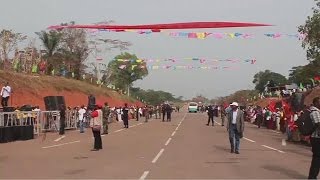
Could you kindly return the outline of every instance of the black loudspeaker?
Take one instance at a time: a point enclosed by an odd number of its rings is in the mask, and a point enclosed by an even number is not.
[[[48,111],[52,111],[59,110],[61,105],[64,105],[65,107],[65,101],[63,96],[46,96],[45,98],[44,96],[44,101],[46,110]]]
[[[3,112],[14,112],[15,110],[15,108],[13,107],[3,107]]]
[[[32,111],[32,106],[30,105],[24,105],[22,106],[21,106],[19,110],[22,111]]]
[[[96,100],[95,96],[91,95],[88,97],[88,107],[90,110],[94,109],[94,108],[96,104]]]

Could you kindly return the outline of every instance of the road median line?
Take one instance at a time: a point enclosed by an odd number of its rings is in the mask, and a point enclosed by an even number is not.
[[[149,173],[149,171],[144,171],[144,172],[140,178],[139,180],[144,180],[147,176]]]
[[[164,149],[161,149],[154,159],[153,158],[152,163],[156,163],[157,161],[163,153],[164,151]]]
[[[167,146],[169,144],[172,139],[173,138],[170,138],[166,141],[165,146]]]
[[[254,143],[255,141],[248,138],[244,137],[244,139],[250,142]]]
[[[260,145],[262,146],[269,149],[282,153],[286,153],[282,151],[271,147],[266,145]]]
[[[80,142],[80,140],[76,141],[74,141],[60,144],[48,146],[42,147],[44,149],[55,147],[57,147],[65,145],[72,144]]]

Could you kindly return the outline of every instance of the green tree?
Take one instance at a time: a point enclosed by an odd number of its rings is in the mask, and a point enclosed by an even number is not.
[[[261,71],[255,74],[254,77],[253,82],[255,85],[255,89],[259,91],[259,92],[263,92],[268,82],[275,85],[275,86],[284,85],[288,83],[288,81],[286,77],[278,73],[272,72],[269,70],[264,70],[266,71]]]
[[[3,68],[8,69],[6,68],[11,67],[11,62],[9,62],[9,54],[16,48],[17,48],[18,43],[26,39],[28,37],[26,36],[25,36],[20,33],[16,33],[11,30],[9,30],[3,29],[0,33],[0,59],[2,67]]]
[[[131,93],[133,97],[138,97],[146,102],[151,105],[158,105],[166,101],[173,102],[181,102],[183,97],[176,98],[171,93],[163,91],[148,90],[144,90],[139,88],[131,88]],[[178,98],[182,98],[180,99]]]
[[[65,63],[69,72],[74,72],[75,74],[75,78],[80,80],[81,74],[85,73],[85,70],[87,67],[84,63],[87,59],[89,55],[89,47],[87,39],[87,34],[85,30],[84,29],[80,29],[66,28],[67,29],[62,29],[60,32],[62,36],[61,37],[61,47],[60,52],[64,55]],[[70,23],[63,23],[60,25],[75,25],[75,22],[71,21]]]
[[[48,32],[45,31],[37,32],[36,33],[41,41],[46,51],[46,57],[52,57],[57,51],[59,47],[62,35],[61,33],[57,31],[52,30]]]
[[[64,56],[59,52],[59,50],[61,46],[61,39],[62,35],[60,32],[53,30],[52,30],[48,32],[45,31],[37,32],[36,33],[41,41],[45,51],[44,59],[46,60],[47,64],[46,69],[46,73],[49,74],[50,74],[53,69],[58,69],[59,64],[62,64]]]
[[[307,49],[307,56],[308,60],[314,60],[320,58],[320,10],[320,2],[319,0],[315,0],[317,6],[313,8],[313,14],[312,16],[308,16],[306,21],[304,25],[301,25],[298,29],[299,32],[305,34],[306,36],[304,40],[303,39],[302,47],[306,49]]]
[[[114,58],[115,60],[111,61],[108,65],[108,67],[111,72],[111,74],[109,78],[111,83],[116,86],[116,88],[126,91],[128,87],[131,87],[132,83],[137,80],[142,79],[148,75],[148,71],[146,67],[146,62],[142,61],[143,62],[137,62],[138,59],[136,55],[125,52],[119,55]],[[126,61],[118,61],[118,59],[128,60]]]
[[[320,67],[320,59],[315,59],[317,60],[312,61],[308,64],[304,66],[300,66],[294,67],[290,70],[289,79],[289,81],[298,84],[302,83],[305,84],[312,84],[312,81],[309,79],[313,79],[315,76],[319,75]]]

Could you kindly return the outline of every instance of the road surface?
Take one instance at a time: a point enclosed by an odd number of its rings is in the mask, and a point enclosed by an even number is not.
[[[173,114],[172,122],[163,122],[159,119],[144,123],[142,118],[140,121],[130,120],[130,129],[123,129],[122,123],[114,123],[110,125],[110,134],[102,136],[103,150],[95,152],[90,151],[93,145],[92,132],[88,129],[83,135],[76,131],[67,131],[65,136],[61,137],[54,133],[49,133],[45,136],[40,136],[34,140],[14,142],[0,145],[0,178],[5,179],[11,178],[20,179],[50,179],[61,178],[65,179],[86,178],[95,179],[99,178],[110,179],[211,179],[250,179],[278,179],[307,178],[308,171],[311,159],[311,152],[309,147],[291,144],[282,144],[283,135],[279,133],[265,129],[259,129],[253,125],[246,124],[244,136],[240,145],[240,154],[231,154],[226,128],[219,125],[220,119],[214,119],[218,122],[214,126],[206,126],[207,118],[206,113],[189,113],[185,111]]]

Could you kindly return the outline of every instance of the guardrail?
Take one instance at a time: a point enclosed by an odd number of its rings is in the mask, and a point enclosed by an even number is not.
[[[44,132],[51,131],[55,132],[59,131],[60,123],[60,112],[58,111],[16,111],[14,112],[0,112],[0,126],[4,127],[15,126],[24,126],[33,125],[34,127],[34,134],[37,135]],[[77,111],[73,110],[71,111],[66,111],[65,128],[66,129],[77,129],[78,117]]]

